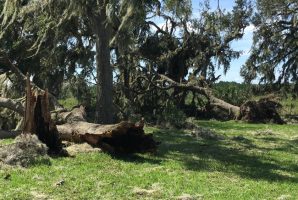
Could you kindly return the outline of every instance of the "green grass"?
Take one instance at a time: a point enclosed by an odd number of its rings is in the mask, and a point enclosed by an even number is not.
[[[234,122],[198,121],[199,126],[208,127],[226,136],[225,140],[218,141],[198,140],[179,130],[163,130],[151,127],[146,128],[146,132],[154,134],[157,140],[162,142],[156,155],[138,155],[117,157],[102,153],[95,153],[81,154],[74,158],[60,158],[52,159],[50,167],[46,165],[34,166],[28,169],[8,169],[0,171],[0,199],[29,199],[47,197],[53,199],[174,199],[183,194],[188,194],[194,196],[201,196],[205,199],[277,199],[283,195],[289,199],[297,199],[298,195],[298,125],[275,125],[249,124]],[[273,135],[255,135],[255,131],[272,129]],[[140,195],[134,192],[138,188],[154,191]],[[60,186],[54,185],[61,180],[66,181]],[[4,178],[8,174],[12,175],[7,181]],[[236,140],[234,136],[244,136]]]

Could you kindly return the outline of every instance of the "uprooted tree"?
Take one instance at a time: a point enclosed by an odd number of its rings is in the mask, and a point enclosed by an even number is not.
[[[85,112],[83,107],[75,108],[71,111],[61,110],[55,111],[51,114],[49,107],[49,96],[48,91],[39,90],[33,90],[30,83],[29,76],[27,76],[26,83],[27,83],[25,107],[11,99],[1,98],[1,102],[3,102],[0,106],[6,107],[15,111],[24,116],[23,134],[36,134],[40,140],[48,146],[50,153],[60,154],[62,150],[62,140],[79,143],[86,142],[95,147],[99,147],[103,150],[110,153],[134,153],[155,152],[158,144],[150,134],[145,134],[143,129],[144,123],[143,119],[138,123],[132,123],[124,121],[118,124],[107,125],[95,124],[86,122],[85,117]],[[57,127],[54,120],[59,124]],[[14,134],[10,134],[9,136],[14,136]]]
[[[207,87],[201,87],[196,85],[188,84],[178,83],[171,79],[163,75],[159,75],[159,79],[160,83],[159,84],[162,89],[168,90],[172,88],[178,89],[181,91],[191,91],[200,94],[204,96],[208,99],[209,105],[213,107],[215,106],[221,109],[226,111],[235,119],[241,120],[249,122],[260,122],[265,123],[269,122],[273,123],[282,124],[285,122],[281,118],[277,110],[281,108],[281,104],[274,100],[274,98],[270,96],[264,97],[257,101],[247,101],[240,106],[236,106],[222,100],[214,96],[211,89]]]

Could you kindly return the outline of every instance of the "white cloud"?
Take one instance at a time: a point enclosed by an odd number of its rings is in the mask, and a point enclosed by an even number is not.
[[[245,28],[244,32],[247,33],[251,33],[255,31],[256,29],[256,27],[252,24],[249,25],[249,26]]]

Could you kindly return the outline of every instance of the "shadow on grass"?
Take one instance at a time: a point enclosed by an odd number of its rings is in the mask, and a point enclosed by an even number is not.
[[[298,178],[294,176],[297,172],[297,167],[294,162],[289,161],[285,161],[281,158],[279,161],[278,157],[271,157],[265,154],[257,153],[262,147],[259,148],[253,144],[251,140],[247,139],[236,141],[230,139],[219,141],[196,140],[190,136],[186,136],[185,133],[181,132],[177,135],[177,131],[162,130],[154,134],[158,140],[162,141],[162,144],[159,149],[158,154],[159,158],[165,158],[175,160],[182,162],[186,169],[197,171],[218,171],[237,174],[242,177],[254,179],[261,179],[269,181],[281,181],[298,183]],[[285,148],[284,151],[290,150]]]
[[[205,127],[208,127],[213,129],[226,130],[235,130],[240,132],[255,131],[263,130],[267,129],[271,127],[279,127],[283,125],[271,124],[262,124],[264,123],[257,124],[251,123],[247,123],[240,121],[229,121],[225,122],[215,121],[200,121],[199,120],[198,125]]]
[[[135,154],[109,154],[111,155],[113,159],[115,159],[127,162],[132,162],[138,164],[146,163],[155,164],[157,165],[161,163],[162,159],[160,159],[157,157],[146,157]]]
[[[291,139],[293,140],[279,138],[275,137],[263,137],[259,139],[263,140],[265,142],[271,142],[279,145],[273,148],[265,148],[268,150],[272,150],[281,151],[289,153],[298,154],[298,139]]]

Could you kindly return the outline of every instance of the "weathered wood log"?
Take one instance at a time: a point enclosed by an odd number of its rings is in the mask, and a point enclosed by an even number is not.
[[[75,107],[70,111],[61,110],[52,112],[50,118],[48,115],[48,108],[44,108],[40,110],[41,105],[45,104],[40,100],[45,98],[43,94],[37,95],[29,94],[26,96],[31,96],[33,103],[28,101],[27,104],[32,107],[30,109],[38,108],[39,112],[22,112],[25,113],[31,113],[31,115],[26,117],[34,121],[36,120],[39,124],[50,124],[49,128],[43,129],[43,125],[37,126],[31,124],[27,125],[29,120],[26,120],[25,127],[26,132],[42,132],[42,133],[46,132],[49,138],[52,134],[48,135],[47,130],[51,130],[55,129],[53,122],[57,123],[57,129],[60,140],[70,141],[79,143],[82,142],[87,142],[93,146],[102,148],[104,151],[112,153],[131,153],[154,152],[157,148],[158,142],[155,142],[152,136],[144,134],[143,125],[144,127],[144,118],[137,124],[126,122],[122,122],[118,124],[106,125],[87,123],[85,119],[86,114],[83,106]],[[11,132],[7,132],[2,136],[0,131],[0,138],[6,137],[14,138],[17,134]],[[39,138],[45,143],[47,144],[48,138]],[[54,147],[56,143],[54,142],[48,145]],[[37,116],[41,116],[40,119],[36,119]],[[51,122],[48,121],[52,118]]]
[[[109,125],[104,125],[96,124],[85,122],[78,121],[70,124],[59,125],[57,126],[61,139],[78,143],[82,142],[86,142],[93,146],[100,147],[104,151],[112,153],[133,153],[140,152],[138,153],[149,152],[155,152],[158,146],[158,142],[154,141],[152,135],[144,133],[143,127],[129,122],[124,121],[117,124]]]
[[[143,125],[144,127],[144,119],[137,123],[136,124],[128,122],[120,122],[119,124],[105,125],[89,123],[86,122],[85,117],[86,114],[83,106],[78,107],[74,107],[71,111],[56,111],[52,112],[52,117],[53,121],[61,125],[57,125],[58,132],[61,140],[65,140],[79,143],[80,142],[86,142],[94,146],[102,148],[104,151],[112,153],[133,153],[154,152],[157,148],[158,142],[154,141],[152,135],[148,135],[144,134]],[[5,135],[5,137],[9,137],[10,134],[13,137],[16,135],[10,133]],[[35,107],[39,105],[41,103],[36,103]],[[30,131],[36,132],[34,129]],[[50,118],[47,115],[46,119]]]
[[[22,104],[21,103],[21,102],[11,99],[0,97],[0,107],[7,108],[14,111],[19,114],[22,115],[24,114],[24,108]]]
[[[35,91],[34,94],[31,88],[31,84],[27,75],[26,103],[25,110],[21,105],[9,99],[2,99],[3,105],[15,111],[24,116],[24,124],[23,133],[35,133],[41,141],[47,145],[52,152],[60,152],[62,149],[61,140],[66,140],[74,142],[86,142],[94,146],[102,148],[105,151],[112,153],[133,153],[154,152],[157,148],[158,143],[153,139],[152,135],[145,135],[143,128],[144,122],[143,120],[137,124],[126,122],[122,122],[118,124],[106,125],[87,123],[85,119],[86,115],[85,111],[83,107],[75,107],[70,113],[62,109],[52,112],[53,120],[51,119],[51,115],[49,109],[48,91]],[[5,134],[6,137],[15,136],[15,134]],[[55,121],[62,125],[56,126],[54,122]]]

